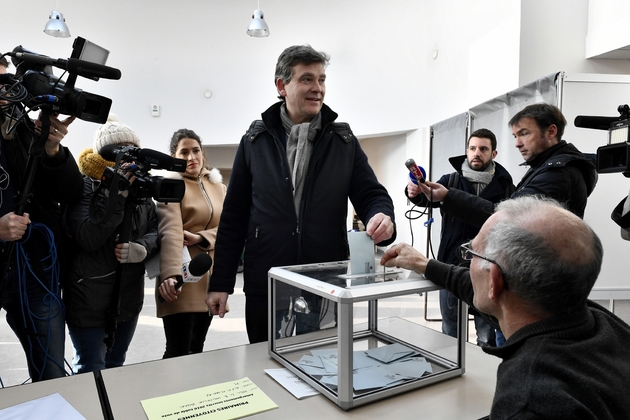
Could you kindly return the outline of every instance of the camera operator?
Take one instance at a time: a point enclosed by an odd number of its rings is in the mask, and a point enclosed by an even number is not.
[[[114,189],[98,188],[106,168],[115,166],[99,154],[103,145],[140,146],[140,140],[133,130],[111,115],[107,122],[95,132],[93,147],[82,152],[78,159],[79,169],[85,175],[82,200],[67,210],[66,220],[70,234],[74,240],[72,256],[63,286],[68,328],[74,349],[73,367],[76,373],[90,372],[123,365],[143,305],[145,261],[158,252],[157,217],[155,205],[151,199],[136,197],[131,190],[119,191],[114,198],[108,193]],[[104,339],[108,336],[107,327],[112,315],[109,311],[113,304],[118,305],[119,296],[119,313],[117,317],[113,345],[109,353]],[[118,236],[123,234],[122,226],[126,211],[131,211],[131,230],[128,243],[118,243]],[[133,183],[134,179],[132,172],[124,170],[130,167],[131,162],[125,162],[120,167],[121,176]],[[120,280],[122,285],[118,294],[117,281],[118,262],[124,265]],[[112,214],[106,213],[110,200],[115,200]],[[91,206],[94,211],[95,218],[90,217]]]
[[[529,169],[520,182],[511,198],[529,195],[542,196],[552,198],[566,205],[569,211],[583,218],[587,200],[597,183],[597,175],[594,164],[573,145],[561,139],[567,122],[560,109],[555,106],[544,103],[537,103],[528,106],[513,116],[509,123],[515,139],[515,146],[519,151]],[[480,227],[494,212],[494,204],[487,200],[457,189],[448,189],[441,184],[428,182],[418,185],[423,193],[434,202],[442,202],[442,208],[448,215]]]
[[[31,380],[36,381],[65,376],[64,361],[65,334],[64,313],[59,288],[58,256],[64,253],[59,250],[61,231],[60,205],[72,204],[81,197],[82,180],[75,161],[68,149],[60,145],[74,117],[59,120],[55,115],[50,115],[50,130],[37,166],[30,197],[23,215],[15,215],[17,204],[16,194],[23,191],[31,139],[38,139],[42,123],[36,120],[34,133],[23,120],[11,132],[9,128],[13,122],[6,114],[8,103],[4,100],[1,104],[0,121],[1,127],[0,142],[0,238],[4,254],[12,254],[1,287],[0,306],[7,312],[6,319],[20,341],[25,353]],[[0,73],[6,73],[8,62],[0,62]],[[16,241],[12,249],[6,242]]]

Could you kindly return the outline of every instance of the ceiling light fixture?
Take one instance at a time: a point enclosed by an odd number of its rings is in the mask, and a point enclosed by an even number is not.
[[[247,34],[252,37],[268,37],[270,33],[267,23],[264,19],[264,13],[260,10],[259,1],[258,2],[258,8],[253,12],[252,19],[247,29]]]
[[[54,10],[50,13],[49,20],[45,27],[44,32],[49,35],[56,37],[66,38],[71,36],[70,35],[69,29],[65,22],[65,17],[64,19],[63,14],[56,10]]]

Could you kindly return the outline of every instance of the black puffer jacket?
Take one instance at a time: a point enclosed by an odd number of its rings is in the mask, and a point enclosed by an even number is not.
[[[595,187],[597,180],[597,174],[594,164],[574,146],[561,140],[558,144],[546,150],[529,163],[530,168],[516,188],[512,198],[528,195],[540,195],[552,198],[566,205],[568,209],[579,217],[583,217],[588,197]],[[494,204],[488,201],[455,189],[450,189],[443,203],[443,208],[449,215],[480,227],[494,211]]]
[[[322,128],[315,139],[304,188],[299,216],[295,211],[291,179],[285,147],[285,134],[280,117],[280,101],[262,114],[263,120],[254,122],[241,140],[235,159],[217,235],[214,269],[208,291],[233,293],[238,264],[245,245],[244,272],[244,292],[261,296],[267,296],[268,270],[272,267],[308,263],[347,260],[349,253],[346,222],[349,197],[361,221],[367,224],[371,217],[380,212],[394,219],[393,203],[386,190],[378,181],[358,141],[347,124],[334,122],[338,115],[324,104],[322,110]],[[381,245],[387,245],[395,241],[395,234]]]
[[[96,327],[105,326],[110,299],[113,295],[117,262],[114,251],[119,228],[124,216],[125,198],[121,195],[117,195],[115,208],[112,215],[99,223],[91,221],[89,215],[90,203],[99,182],[85,175],[83,196],[80,202],[67,210],[65,219],[72,239],[72,257],[63,282],[63,297],[66,308],[66,319],[68,324],[79,327]],[[123,264],[124,268],[122,280],[119,322],[125,322],[140,312],[143,306],[145,262]],[[145,261],[158,252],[157,219],[155,205],[151,199],[146,199],[134,206],[130,241],[140,244],[148,250]],[[108,198],[102,189],[96,202],[96,216],[102,219]]]

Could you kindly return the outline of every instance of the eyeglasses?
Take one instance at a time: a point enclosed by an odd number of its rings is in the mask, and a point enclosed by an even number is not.
[[[501,272],[503,277],[504,287],[507,291],[508,287],[506,279],[506,274],[499,264],[494,260],[480,254],[472,250],[471,245],[472,247],[472,241],[468,242],[460,245],[460,256],[462,260],[469,261],[473,260],[473,256],[475,256],[496,265]]]

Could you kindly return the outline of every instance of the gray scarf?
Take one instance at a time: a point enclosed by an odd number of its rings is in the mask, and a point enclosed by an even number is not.
[[[283,125],[288,136],[286,147],[287,158],[292,177],[294,200],[294,204],[296,212],[299,216],[299,211],[306,173],[307,173],[311,154],[313,141],[317,132],[321,127],[321,113],[318,113],[310,122],[298,124],[293,123],[286,110],[286,104],[282,104],[280,114]]]
[[[472,183],[478,196],[492,180],[494,176],[495,170],[495,165],[494,161],[491,161],[487,168],[483,171],[477,171],[472,169],[469,165],[467,159],[464,159],[462,166],[462,174],[468,181]]]

